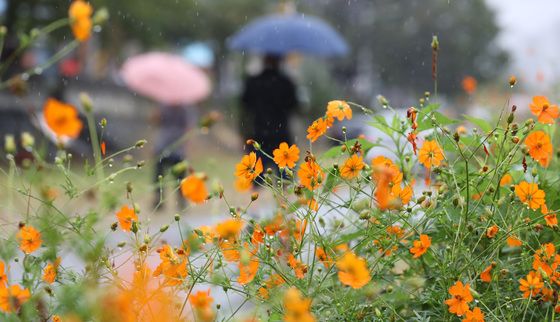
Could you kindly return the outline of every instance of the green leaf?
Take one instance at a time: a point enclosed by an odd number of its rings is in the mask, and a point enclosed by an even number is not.
[[[361,145],[365,155],[369,150],[375,146],[380,146],[365,139],[351,139],[346,142],[347,147],[352,147],[355,143],[357,140]],[[338,156],[343,153],[341,150],[341,145],[332,148],[325,152],[322,156],[322,158],[333,158]]]
[[[436,123],[441,126],[446,126],[452,124],[457,123],[457,121],[450,118],[439,112],[435,111],[430,116],[420,122],[419,121],[418,131],[422,131],[430,129],[434,127],[433,123],[432,118],[434,118]]]
[[[486,133],[490,132],[492,130],[492,126],[486,121],[482,119],[466,115],[463,115],[464,118],[480,128],[481,129]]]

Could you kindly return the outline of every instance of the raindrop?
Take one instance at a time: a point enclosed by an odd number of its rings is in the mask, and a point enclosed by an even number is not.
[[[94,25],[93,31],[97,33],[98,33],[102,31],[102,27],[98,25],[96,25],[95,27]]]
[[[29,74],[27,73],[23,73],[22,75],[21,73],[21,78],[23,81],[27,81],[29,78]]]
[[[43,72],[43,68],[39,67],[37,67],[34,69],[34,73],[37,75],[41,75]]]

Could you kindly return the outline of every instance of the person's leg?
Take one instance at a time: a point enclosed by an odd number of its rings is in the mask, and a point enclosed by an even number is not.
[[[173,174],[176,180],[176,185],[174,186],[177,190],[178,206],[180,210],[184,209],[186,206],[186,201],[182,194],[180,187],[180,185],[181,181],[185,178],[187,173],[187,169],[185,169],[181,171],[175,171]],[[171,168],[177,164],[184,161],[182,157],[178,155],[174,155],[170,156],[170,166]]]

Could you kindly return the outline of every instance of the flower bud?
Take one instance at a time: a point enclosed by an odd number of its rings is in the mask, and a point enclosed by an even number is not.
[[[507,123],[510,124],[513,122],[514,118],[514,113],[510,113],[509,117],[508,115]]]
[[[116,231],[117,227],[118,227],[118,223],[116,222],[115,222],[111,224],[111,229],[112,231]]]
[[[127,182],[126,187],[127,193],[131,193],[133,190],[133,186],[131,182]]]
[[[516,77],[513,75],[511,75],[509,79],[509,83],[510,87],[512,87],[516,85],[517,81]]]
[[[93,17],[93,23],[97,25],[101,24],[103,23],[109,19],[109,12],[104,6],[96,11],[94,16]]]
[[[135,144],[135,148],[140,149],[138,148],[143,148],[144,146],[147,142],[147,140],[141,139],[142,140],[138,140]]]
[[[177,223],[180,219],[180,215],[179,214],[175,214],[174,217],[174,219]]]
[[[439,50],[439,41],[437,36],[435,34],[432,38],[432,40],[431,44],[432,50],[437,51]]]
[[[4,146],[5,152],[9,154],[13,154],[15,153],[17,148],[14,136],[10,134],[6,135],[5,134],[4,142]]]
[[[135,234],[137,233],[139,229],[138,225],[136,221],[132,221],[131,231]]]
[[[251,194],[251,201],[256,201],[259,197],[259,193],[255,192]]]
[[[28,132],[23,132],[21,135],[21,145],[27,150],[31,150],[33,147],[35,143],[35,140],[33,136]]]
[[[106,118],[102,118],[100,122],[100,126],[103,128],[105,128],[106,127],[108,122]]]
[[[81,92],[79,95],[79,98],[82,105],[85,111],[89,113],[90,112],[93,110],[93,103],[90,96],[86,93],[85,92]]]
[[[159,232],[160,230],[160,233],[162,233],[168,230],[169,226],[170,225],[164,225],[160,228]]]

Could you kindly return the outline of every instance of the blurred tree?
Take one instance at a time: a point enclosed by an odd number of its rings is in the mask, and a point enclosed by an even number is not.
[[[307,8],[320,13],[341,31],[350,43],[353,50],[344,67],[355,69],[353,74],[359,74],[361,66],[355,63],[362,57],[371,57],[374,63],[374,69],[385,86],[396,86],[417,91],[431,90],[431,76],[431,49],[430,44],[432,35],[438,35],[440,44],[438,67],[439,91],[448,94],[457,93],[461,88],[461,81],[465,75],[471,75],[480,80],[488,79],[498,74],[507,60],[507,55],[496,46],[494,40],[499,30],[495,24],[494,15],[485,4],[484,0],[460,1],[420,0],[357,0],[339,1],[303,0]]]

